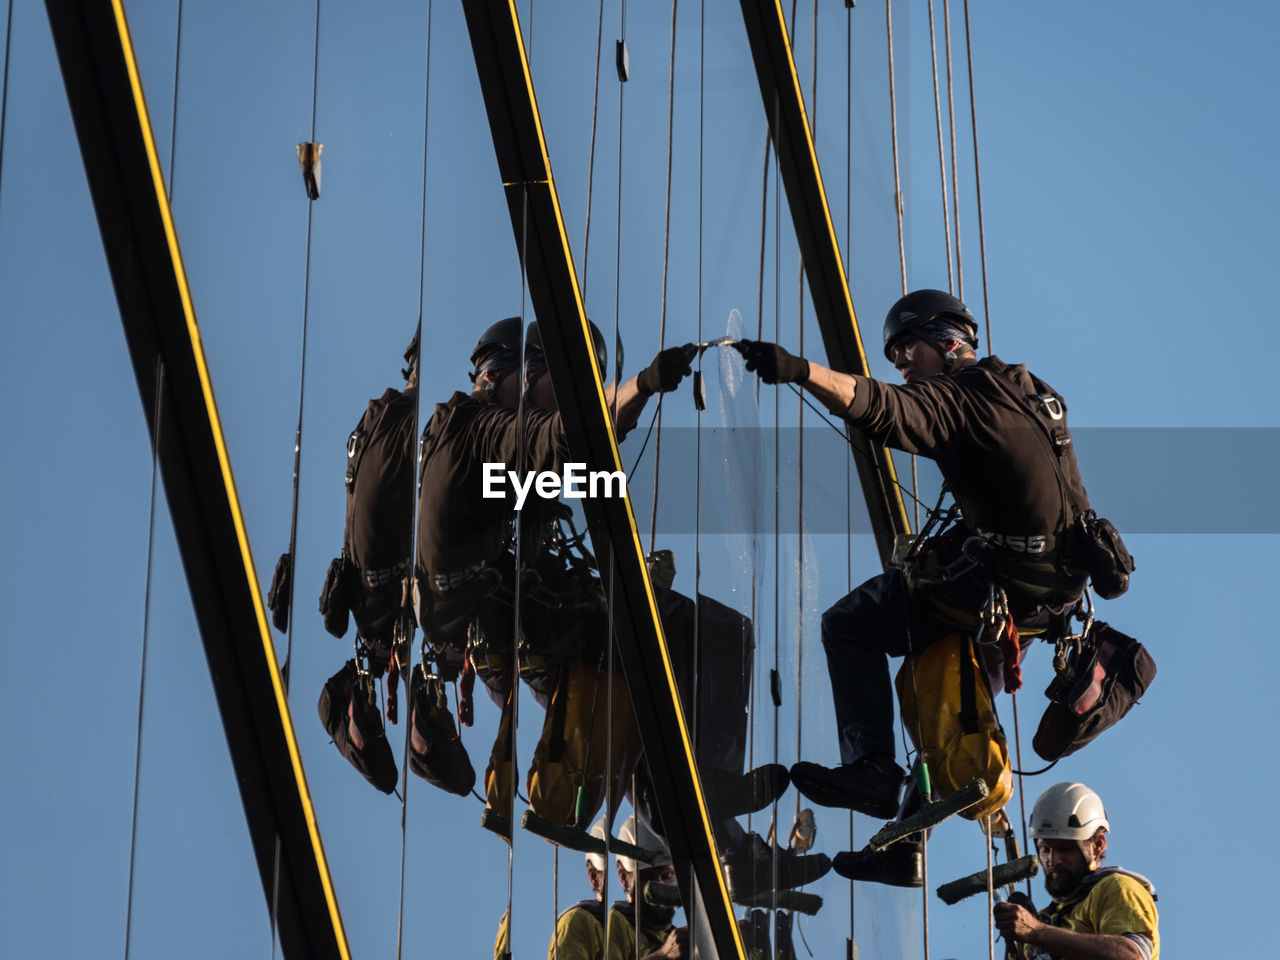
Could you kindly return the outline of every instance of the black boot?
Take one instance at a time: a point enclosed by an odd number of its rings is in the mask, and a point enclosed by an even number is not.
[[[790,781],[787,769],[779,764],[765,764],[746,773],[737,775],[708,768],[700,772],[701,780],[705,789],[708,806],[714,819],[725,820],[757,812],[765,808],[784,793]]]
[[[906,773],[890,759],[881,757],[863,757],[851,764],[830,768],[808,762],[799,762],[792,767],[790,773],[792,782],[804,796],[819,805],[851,809],[874,817],[888,819],[894,817],[898,810],[898,797]]]
[[[904,841],[893,845],[880,852],[872,851],[869,847],[859,851],[838,853],[834,859],[834,868],[838,874],[848,879],[911,888],[923,887],[923,856],[919,845]]]
[[[724,856],[728,884],[732,897],[750,897],[756,893],[775,889],[773,881],[773,853],[777,850],[777,891],[788,890],[805,885],[822,877],[831,869],[831,859],[824,854],[799,855],[784,849],[772,847],[755,832],[745,836],[735,849]]]

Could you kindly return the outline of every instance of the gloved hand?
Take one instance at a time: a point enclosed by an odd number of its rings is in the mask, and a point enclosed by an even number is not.
[[[672,347],[662,350],[654,359],[651,364],[637,375],[636,381],[639,392],[646,397],[659,392],[669,392],[677,388],[683,377],[691,373],[691,361],[697,350],[690,343],[682,346]]]
[[[747,370],[757,372],[760,378],[769,384],[788,383],[803,383],[809,379],[810,367],[808,360],[793,355],[777,344],[761,341],[741,340],[734,346],[744,355]]]

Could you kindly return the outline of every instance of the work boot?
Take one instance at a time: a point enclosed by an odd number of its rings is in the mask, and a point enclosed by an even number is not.
[[[777,851],[777,891],[788,890],[805,885],[822,877],[831,869],[831,859],[824,854],[798,855],[787,850],[770,845],[756,833],[750,833],[734,850],[723,857],[727,880],[731,895],[749,897],[761,891],[773,890],[773,853]]]
[[[765,764],[746,773],[738,775],[709,768],[700,772],[701,780],[706,792],[707,803],[713,817],[718,820],[730,819],[760,811],[784,793],[790,781],[787,769],[779,764]]]
[[[889,758],[870,756],[861,758],[853,763],[830,768],[809,762],[797,762],[790,770],[791,780],[804,796],[819,805],[851,809],[880,819],[890,819],[896,815],[899,805],[899,794],[906,773]]]
[[[838,853],[834,859],[834,868],[838,874],[848,879],[911,888],[923,887],[923,856],[919,846],[908,842],[899,842],[879,852],[866,848],[859,851]]]

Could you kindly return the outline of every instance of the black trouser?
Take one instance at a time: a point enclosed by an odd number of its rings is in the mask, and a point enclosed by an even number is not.
[[[823,613],[821,633],[831,679],[842,763],[849,764],[873,754],[894,758],[894,703],[887,656],[902,657],[922,650],[953,631],[975,629],[979,613],[988,595],[991,578],[979,569],[969,571],[950,582],[917,589],[909,595],[905,575],[894,568],[867,581]],[[1007,596],[1019,631],[1041,628],[1049,615],[1044,608],[1010,591]],[[970,613],[973,619],[967,627],[943,620],[937,611],[942,608]]]

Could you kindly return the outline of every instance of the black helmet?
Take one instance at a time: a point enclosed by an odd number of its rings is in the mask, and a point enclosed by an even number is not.
[[[487,353],[494,348],[502,348],[512,352],[519,356],[521,350],[522,320],[518,317],[509,317],[493,324],[484,331],[471,354],[470,359],[473,366]]]
[[[608,350],[604,335],[594,322],[588,319],[589,326],[591,333],[598,369],[602,378],[608,380],[607,365]],[[526,357],[536,351],[540,353],[544,352],[542,341],[537,321],[530,323],[527,338]],[[623,353],[621,343],[618,343],[618,365],[620,369]]]
[[[947,293],[931,289],[921,289],[910,293],[898,300],[890,309],[886,317],[883,330],[884,350],[886,358],[892,361],[892,347],[905,336],[912,333],[923,339],[939,339],[928,335],[930,331],[919,329],[938,321],[942,324],[959,328],[967,335],[961,338],[975,349],[978,344],[977,323],[972,314],[963,302]]]

